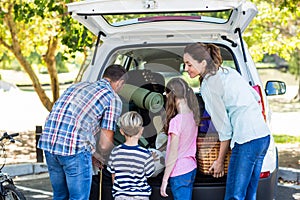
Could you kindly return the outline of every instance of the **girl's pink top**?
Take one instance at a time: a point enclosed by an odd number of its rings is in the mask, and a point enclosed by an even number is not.
[[[171,133],[176,134],[179,138],[178,154],[178,158],[172,171],[170,176],[172,177],[185,174],[191,171],[196,168],[197,168],[197,164],[195,156],[196,156],[196,142],[198,131],[198,127],[197,127],[193,117],[193,113],[189,113],[185,114],[178,114],[173,118],[171,119],[169,127],[168,136],[168,141],[166,155],[166,160],[171,153],[170,150]]]

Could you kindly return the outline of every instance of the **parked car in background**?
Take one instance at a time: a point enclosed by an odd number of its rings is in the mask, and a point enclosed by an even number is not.
[[[279,70],[283,72],[287,72],[289,68],[289,65],[287,61],[276,54],[270,54],[272,55],[266,54],[265,54],[261,62],[265,67],[261,67],[261,69],[266,68],[271,69],[275,69]],[[258,68],[260,68],[259,66]]]
[[[190,78],[184,71],[183,57],[183,49],[187,44],[197,42],[212,43],[220,47],[224,66],[228,66],[238,71],[243,78],[258,91],[261,97],[262,113],[265,117],[267,123],[270,123],[270,112],[266,96],[271,89],[273,94],[283,94],[285,90],[285,83],[270,80],[268,88],[265,92],[257,71],[246,44],[242,38],[242,34],[257,12],[257,8],[253,3],[245,1],[210,1],[206,0],[200,1],[188,0],[184,1],[176,0],[171,1],[161,0],[122,0],[114,1],[96,0],[94,1],[85,1],[68,4],[68,10],[74,18],[84,25],[93,33],[98,36],[93,59],[86,71],[82,81],[95,81],[101,78],[106,67],[112,64],[120,64],[128,70],[129,79],[121,94],[123,101],[123,111],[136,110],[143,116],[145,129],[144,134],[144,140],[140,143],[148,148],[156,148],[156,140],[162,129],[163,123],[165,93],[164,88],[169,79],[176,77],[182,77],[189,83],[199,98],[201,113],[205,107],[199,95],[199,80]],[[274,199],[277,185],[278,159],[276,148],[272,137],[271,143],[264,161],[260,178],[257,196],[257,200],[269,200]],[[210,175],[202,174],[199,170],[194,186],[193,199],[224,199],[226,184],[226,176],[221,178],[214,178]],[[163,173],[148,180],[153,189],[151,199],[155,200],[164,199],[172,199],[171,195],[167,198],[161,198],[159,191]],[[111,192],[111,180],[104,179],[102,191],[102,199],[108,200],[112,199]],[[116,144],[122,142],[122,138],[115,138]],[[153,98],[147,99],[151,93]]]
[[[11,91],[15,91],[19,90],[17,86],[12,83],[11,83],[4,81],[0,80],[0,91],[5,91],[3,92]]]

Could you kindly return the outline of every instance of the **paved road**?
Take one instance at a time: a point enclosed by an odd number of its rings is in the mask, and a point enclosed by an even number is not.
[[[23,178],[17,178],[14,180],[15,184],[24,194],[27,200],[52,200],[52,195],[53,197],[50,181],[47,173],[39,175],[37,175],[27,176]]]
[[[48,174],[43,174],[43,175],[27,177],[26,179],[16,179],[15,182],[18,188],[21,189],[24,193],[27,200],[51,200],[52,198],[52,191],[49,179],[47,175]],[[277,197],[276,200],[300,200],[300,186],[282,185],[278,185]]]
[[[277,196],[276,200],[300,200],[300,188],[299,184],[298,186],[288,186],[290,185],[283,186],[279,185],[278,187]]]

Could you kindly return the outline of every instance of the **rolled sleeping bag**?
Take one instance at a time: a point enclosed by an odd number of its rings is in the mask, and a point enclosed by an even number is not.
[[[152,92],[146,89],[142,88],[129,84],[124,84],[124,85],[121,91],[119,91],[119,95],[121,96],[128,101],[132,100],[136,105],[140,108],[146,109],[154,113],[155,113],[161,110],[163,106],[164,102],[162,94],[156,92]]]

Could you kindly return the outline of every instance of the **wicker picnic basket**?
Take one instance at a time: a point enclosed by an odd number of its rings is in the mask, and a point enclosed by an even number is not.
[[[198,170],[203,174],[210,174],[209,172],[209,168],[211,167],[213,163],[218,157],[220,145],[220,142],[217,134],[209,134],[207,135],[199,135],[197,139],[197,157],[196,155],[197,160]],[[224,168],[225,174],[226,174],[228,170],[228,166],[230,158],[231,151],[228,151],[228,152],[225,158],[225,164]]]

